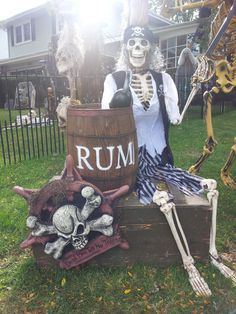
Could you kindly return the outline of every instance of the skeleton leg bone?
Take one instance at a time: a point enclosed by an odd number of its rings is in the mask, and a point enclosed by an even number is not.
[[[234,145],[232,146],[231,151],[225,164],[221,170],[221,178],[224,184],[233,188],[236,189],[236,183],[230,176],[230,171],[234,162],[235,162],[236,158],[236,136],[234,140]]]
[[[179,221],[176,210],[174,202],[169,202],[170,199],[167,192],[163,191],[161,192],[157,190],[154,194],[153,198],[153,202],[160,206],[160,209],[165,215],[170,228],[180,253],[183,261],[184,267],[188,273],[191,286],[198,296],[210,296],[211,292],[207,284],[198,271],[194,265],[194,261],[191,255],[184,232]],[[173,213],[174,213],[181,236],[185,246],[185,250],[176,228],[173,218]]]
[[[188,171],[193,174],[194,174],[198,173],[204,161],[214,152],[214,148],[217,144],[217,142],[214,138],[214,135],[212,123],[212,92],[217,93],[217,89],[211,88],[213,89],[209,92],[205,92],[204,95],[204,102],[206,106],[206,112],[205,117],[207,129],[207,138],[204,145],[202,154],[201,155],[194,165],[191,166]]]
[[[218,191],[216,190],[217,184],[215,180],[213,180],[203,179],[201,183],[203,187],[207,192],[207,197],[212,207],[212,221],[210,237],[210,246],[209,251],[212,265],[216,267],[226,278],[230,278],[235,284],[236,282],[236,272],[232,270],[228,267],[224,265],[219,256],[217,251],[215,242],[216,238],[216,223],[217,213],[218,195]]]

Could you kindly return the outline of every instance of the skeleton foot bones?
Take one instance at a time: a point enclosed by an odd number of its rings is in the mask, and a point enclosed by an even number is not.
[[[157,190],[154,194],[153,198],[153,202],[160,206],[160,210],[164,213],[172,233],[175,240],[183,261],[184,267],[188,273],[190,283],[193,289],[197,295],[202,296],[210,296],[211,292],[207,284],[204,280],[200,275],[198,271],[194,265],[194,261],[191,255],[190,256],[190,251],[183,230],[179,221],[174,203],[170,202],[170,198],[167,192],[163,191],[159,191]],[[184,247],[182,243],[173,219],[173,213],[174,215],[179,229],[179,233],[181,234],[184,245]]]
[[[194,261],[190,253],[189,247],[178,217],[176,210],[175,205],[171,200],[167,192],[157,190],[154,194],[153,198],[153,202],[160,206],[160,209],[165,215],[170,228],[182,258],[184,267],[189,275],[189,280],[192,287],[196,294],[200,296],[211,296],[211,291],[207,284],[198,271],[194,265]],[[217,210],[218,192],[216,189],[217,184],[215,180],[205,179],[201,182],[202,188],[206,191],[209,202],[212,207],[212,222],[210,236],[210,244],[209,251],[212,265],[216,267],[225,277],[229,278],[236,283],[236,272],[232,270],[221,262],[217,252],[215,243],[216,237],[216,220]],[[176,226],[173,218],[173,214],[175,216]],[[182,238],[181,240],[179,234],[180,234]]]
[[[224,265],[219,256],[217,251],[215,242],[216,240],[216,222],[217,214],[218,194],[219,194],[217,190],[216,191],[217,184],[215,180],[202,180],[202,185],[203,187],[206,191],[208,200],[212,207],[212,222],[210,238],[210,247],[209,251],[212,265],[216,267],[226,278],[230,278],[235,284],[236,282],[236,272],[232,270],[228,267]]]

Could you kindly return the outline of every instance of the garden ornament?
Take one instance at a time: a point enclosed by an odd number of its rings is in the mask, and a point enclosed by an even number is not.
[[[87,260],[95,256],[89,252],[85,252],[81,258],[79,252],[88,247],[91,249],[90,242],[102,248],[102,252],[117,245],[128,247],[126,242],[121,239],[118,233],[117,228],[113,223],[113,213],[111,203],[117,198],[128,192],[129,186],[122,186],[121,188],[110,191],[101,192],[98,188],[82,179],[79,174],[73,167],[73,158],[68,154],[66,161],[66,167],[61,177],[55,178],[40,190],[31,190],[22,188],[17,186],[14,188],[15,192],[24,197],[30,205],[29,211],[29,215],[26,222],[27,227],[31,229],[31,233],[28,239],[23,242],[22,248],[28,247],[35,243],[41,243],[45,245],[44,250],[45,253],[51,255],[56,259],[60,259],[61,267],[68,268],[67,253],[64,252],[66,248],[70,251],[69,260],[69,264],[76,266],[82,262],[85,255]],[[101,242],[99,234],[112,239],[106,245],[103,237]],[[99,249],[95,254],[99,255]]]
[[[88,234],[92,231],[96,231],[108,236],[112,236],[113,232],[112,221],[113,223],[113,217],[109,215],[105,214],[98,218],[93,220],[88,220],[93,211],[101,205],[101,196],[97,195],[97,196],[94,195],[95,191],[92,187],[87,186],[81,190],[81,194],[86,200],[86,202],[82,209],[80,209],[73,205],[64,205],[58,208],[56,212],[53,214],[52,221],[52,225],[44,225],[39,222],[37,216],[29,216],[27,219],[27,226],[32,229],[32,236],[41,236],[51,234],[57,234],[58,238],[55,242],[47,243],[45,247],[45,254],[53,254],[54,258],[56,259],[61,257],[64,247],[70,243],[75,249],[80,250],[86,246],[88,242]]]

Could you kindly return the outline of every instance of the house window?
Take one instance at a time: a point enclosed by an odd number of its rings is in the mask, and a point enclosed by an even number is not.
[[[160,41],[160,46],[162,54],[163,54],[167,69],[172,69],[176,68],[178,64],[178,60],[181,52],[186,46],[188,37],[187,35],[183,35],[175,37],[174,37],[163,40]]]
[[[19,25],[15,26],[14,30],[16,31],[14,33],[15,37],[15,45],[20,44],[31,41],[32,40],[31,33],[31,24],[30,22],[26,22],[26,23]]]

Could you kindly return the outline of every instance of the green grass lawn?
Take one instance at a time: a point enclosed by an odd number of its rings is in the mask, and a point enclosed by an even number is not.
[[[18,185],[29,188],[40,188],[53,176],[60,173],[63,168],[65,155],[58,155],[35,160],[24,161],[5,167],[0,162],[0,228],[1,232],[0,243],[0,313],[6,314],[15,313],[61,313],[86,313],[126,313],[187,313],[212,313],[227,314],[236,309],[236,287],[209,264],[197,263],[197,267],[210,286],[213,294],[210,298],[196,297],[188,281],[187,276],[181,264],[176,265],[166,268],[161,268],[157,265],[151,265],[135,264],[128,267],[83,267],[80,271],[76,270],[65,271],[57,269],[49,270],[39,269],[36,265],[30,250],[22,251],[18,245],[26,238],[28,231],[26,226],[27,208],[25,201],[20,197],[12,192],[13,185]],[[214,118],[215,134],[218,141],[218,145],[215,152],[202,168],[201,176],[217,180],[220,193],[218,211],[217,246],[220,253],[236,250],[236,192],[220,183],[220,169],[223,165],[229,152],[236,134],[236,110],[226,110],[226,114],[217,114]],[[192,108],[187,115],[181,126],[171,127],[170,138],[176,166],[186,169],[199,157],[205,138],[205,124],[196,108]],[[231,172],[236,179],[236,164]],[[236,264],[232,263],[230,267],[236,269]]]
[[[8,126],[10,120],[10,116],[11,114],[11,119],[12,123],[14,122],[18,115],[19,117],[20,113],[20,110],[11,110],[9,113],[9,110],[7,110],[1,109],[0,112],[0,120],[3,124],[5,120],[6,121]],[[29,113],[29,110],[21,110],[21,115],[25,115]]]

